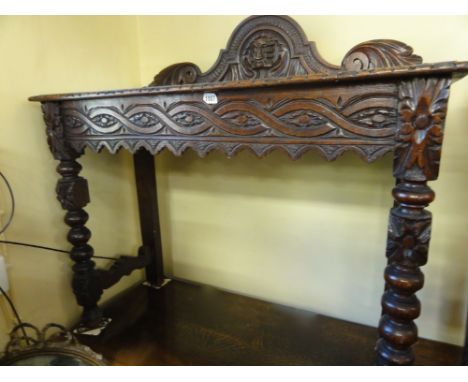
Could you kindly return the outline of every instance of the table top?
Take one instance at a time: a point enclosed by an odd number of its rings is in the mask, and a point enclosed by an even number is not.
[[[353,82],[362,82],[397,79],[407,77],[433,76],[444,75],[452,75],[455,80],[464,77],[468,72],[468,61],[452,61],[432,64],[422,64],[354,71],[348,70],[341,70],[334,73],[314,73],[306,75],[275,78],[217,82],[176,85],[149,86],[140,88],[122,89],[92,92],[82,92],[58,94],[40,95],[30,97],[29,101],[42,102],[50,102],[123,97],[140,96],[146,96],[179,93],[216,91],[221,90],[250,89],[270,87],[282,87],[303,85],[338,84]]]

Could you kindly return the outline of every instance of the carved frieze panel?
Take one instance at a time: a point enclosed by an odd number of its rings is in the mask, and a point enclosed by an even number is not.
[[[297,158],[307,150],[304,146],[313,145],[322,146],[319,150],[327,159],[333,159],[345,151],[354,150],[369,162],[389,151],[394,139],[397,118],[397,87],[386,84],[377,84],[370,88],[357,87],[351,91],[347,88],[337,91],[330,88],[294,90],[277,92],[274,88],[233,94],[228,92],[217,94],[217,104],[208,104],[203,101],[203,94],[179,94],[168,96],[115,98],[102,103],[97,100],[65,102],[61,108],[62,119],[67,141],[78,151],[88,146],[97,151],[104,147],[114,152],[122,146],[134,152],[142,146],[154,154],[165,147],[179,155],[189,146],[202,156],[214,149],[222,149],[229,155],[247,147],[261,157],[275,148],[286,150],[292,158]]]

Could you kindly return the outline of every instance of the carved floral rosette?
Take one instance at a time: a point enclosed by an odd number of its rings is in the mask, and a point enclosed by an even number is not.
[[[399,124],[395,139],[396,141],[394,171],[395,177],[407,180],[418,181],[435,180],[438,176],[444,130],[444,126],[451,79],[447,78],[418,78],[408,81],[403,81],[399,88]]]
[[[391,264],[395,262],[411,266],[421,266],[426,264],[430,238],[431,236],[431,213],[428,211],[424,211],[414,217],[409,217],[406,215],[402,215],[398,209],[392,209],[389,220],[388,227],[388,234],[386,254],[388,260]]]

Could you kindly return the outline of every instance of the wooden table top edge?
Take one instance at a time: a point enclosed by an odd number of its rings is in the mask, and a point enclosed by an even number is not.
[[[334,73],[315,73],[302,76],[294,76],[271,79],[255,80],[229,81],[183,85],[148,86],[139,88],[120,89],[103,91],[50,94],[32,96],[27,99],[33,102],[55,102],[123,97],[140,96],[150,96],[163,94],[230,90],[305,85],[315,85],[345,83],[360,81],[390,80],[401,77],[411,77],[452,75],[455,80],[462,78],[468,74],[468,61],[451,61],[431,64],[423,64],[356,71],[338,71]]]

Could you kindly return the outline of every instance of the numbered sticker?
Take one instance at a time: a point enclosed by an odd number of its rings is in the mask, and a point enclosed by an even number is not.
[[[218,101],[217,97],[215,93],[204,93],[203,96],[203,101],[207,104],[217,104],[218,102]]]

